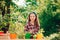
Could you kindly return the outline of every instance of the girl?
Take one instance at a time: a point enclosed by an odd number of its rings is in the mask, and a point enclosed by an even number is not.
[[[37,15],[35,12],[31,12],[33,13],[30,13],[28,17],[28,21],[27,25],[26,25],[24,30],[25,32],[29,32],[31,35],[30,39],[31,38],[33,38],[33,35],[37,34],[38,30],[39,30],[39,26],[38,22]]]

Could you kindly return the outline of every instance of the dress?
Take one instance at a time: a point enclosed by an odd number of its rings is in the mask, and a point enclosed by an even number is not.
[[[31,36],[32,34],[31,38],[33,38],[33,34],[34,35],[38,32],[39,28],[39,26],[36,26],[29,23],[28,22],[24,29],[25,32],[31,32]]]

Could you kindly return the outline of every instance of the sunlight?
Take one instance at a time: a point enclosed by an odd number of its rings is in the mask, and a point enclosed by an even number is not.
[[[20,6],[25,7],[26,5],[26,4],[25,0],[12,0],[12,2],[14,2],[17,6],[22,7]]]

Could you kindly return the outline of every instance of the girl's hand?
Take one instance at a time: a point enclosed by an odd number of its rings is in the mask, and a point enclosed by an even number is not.
[[[32,30],[30,30],[30,33],[32,33]]]
[[[33,33],[33,30],[28,31],[31,33]]]

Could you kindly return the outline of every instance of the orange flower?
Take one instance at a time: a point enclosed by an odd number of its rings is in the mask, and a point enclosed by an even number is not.
[[[39,35],[38,33],[36,37],[38,38],[36,39],[40,39],[43,38],[43,34],[41,33]]]

